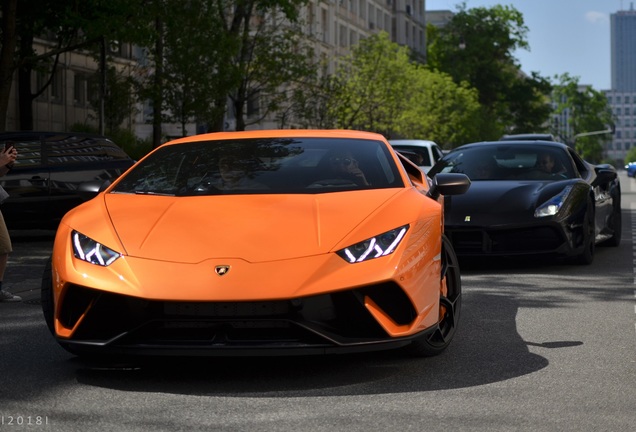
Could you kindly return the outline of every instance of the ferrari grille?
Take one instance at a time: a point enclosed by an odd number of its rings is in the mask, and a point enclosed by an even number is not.
[[[549,227],[530,228],[509,230],[447,230],[447,234],[453,243],[455,251],[459,255],[465,255],[530,253],[545,253],[556,252],[565,240],[561,235],[559,231]]]

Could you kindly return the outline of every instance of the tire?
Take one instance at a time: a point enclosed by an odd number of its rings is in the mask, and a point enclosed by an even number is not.
[[[613,236],[604,243],[608,246],[613,247],[617,247],[620,245],[622,233],[622,214],[620,201],[617,202],[615,201],[613,212],[611,219],[611,227],[613,231]]]
[[[42,310],[46,324],[51,334],[55,335],[53,322],[54,318],[54,306],[52,284],[52,271],[51,258],[49,258],[46,263],[41,282],[41,300]]]
[[[584,218],[583,227],[583,250],[576,258],[576,263],[582,265],[589,265],[594,261],[595,243],[595,229],[594,206],[589,200]]]
[[[459,263],[451,242],[444,234],[442,240],[441,263],[441,286],[446,288],[445,292],[440,292],[440,303],[439,308],[440,318],[433,333],[429,334],[425,337],[414,340],[411,344],[406,347],[412,355],[419,357],[428,357],[437,355],[443,352],[450,344],[456,332],[460,316],[461,306],[461,283]]]

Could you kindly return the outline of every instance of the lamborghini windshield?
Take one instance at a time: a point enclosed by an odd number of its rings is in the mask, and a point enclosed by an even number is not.
[[[259,139],[218,140],[191,142],[163,146],[138,163],[116,186],[111,192],[156,195],[172,195],[183,196],[229,194],[248,194],[322,193],[329,192],[400,187],[404,186],[391,154],[386,145],[378,141],[355,139],[315,138],[261,138]]]

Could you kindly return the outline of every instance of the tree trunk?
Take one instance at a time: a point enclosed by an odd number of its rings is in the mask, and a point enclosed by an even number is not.
[[[163,22],[160,17],[156,17],[155,26],[157,36],[155,50],[155,68],[153,96],[153,148],[159,147],[162,143],[162,118],[163,96],[163,51],[164,47],[163,40],[164,35],[163,26]]]
[[[16,28],[17,0],[2,0],[2,37],[0,53],[0,131],[5,131],[7,118],[9,100],[15,66],[13,60],[17,41]]]

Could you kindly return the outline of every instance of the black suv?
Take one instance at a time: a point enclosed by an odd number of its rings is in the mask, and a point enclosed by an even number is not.
[[[43,132],[25,131],[0,133],[0,150],[8,143],[14,144],[19,154],[12,170],[0,179],[0,183],[10,195],[0,208],[9,229],[55,229],[66,212],[93,196],[82,191],[81,184],[113,181],[135,162],[116,144],[104,137],[95,135],[77,133]]]

